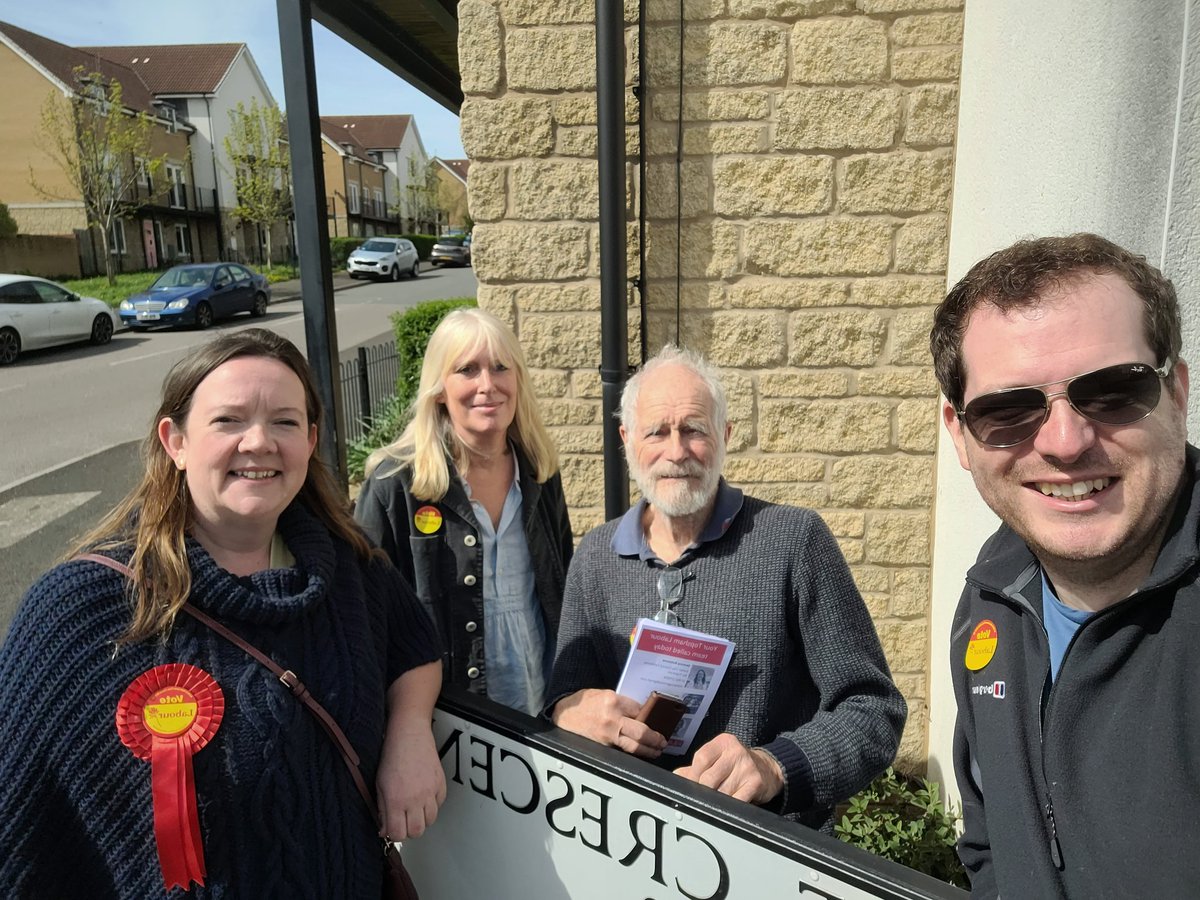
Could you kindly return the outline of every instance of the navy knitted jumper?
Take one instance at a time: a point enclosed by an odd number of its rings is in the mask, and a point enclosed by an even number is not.
[[[115,642],[130,624],[124,576],[94,562],[71,561],[51,570],[29,589],[0,653],[0,894],[6,898],[372,898],[381,892],[382,858],[372,821],[337,751],[306,710],[270,672],[235,646],[186,615],[179,616],[169,637],[118,648]],[[199,544],[188,539],[188,555],[193,577],[191,602],[297,673],[342,727],[360,755],[367,784],[373,784],[384,732],[386,689],[405,670],[440,658],[432,626],[396,570],[383,560],[364,563],[297,501],[281,517],[277,528],[297,562],[293,568],[271,569],[241,579],[220,568]],[[115,729],[115,710],[122,692],[143,672],[170,661],[194,664],[213,676],[224,692],[225,716],[212,742],[193,757],[204,856],[208,875],[203,889],[165,891],[154,840],[149,766],[122,745]]]

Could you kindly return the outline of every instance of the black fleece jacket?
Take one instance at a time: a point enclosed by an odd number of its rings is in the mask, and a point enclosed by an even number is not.
[[[1088,619],[1069,645],[1056,681],[1050,683],[1048,643],[1043,625],[1040,567],[1025,543],[1005,525],[986,543],[971,571],[953,621],[950,663],[958,708],[953,761],[964,804],[965,829],[958,851],[971,876],[973,897],[1010,899],[1200,898],[1200,588],[1196,585],[1200,523],[1200,452],[1189,445],[1179,498],[1152,573],[1135,594]],[[965,655],[973,633],[983,620],[992,622],[996,637],[995,656],[977,672],[966,668]]]

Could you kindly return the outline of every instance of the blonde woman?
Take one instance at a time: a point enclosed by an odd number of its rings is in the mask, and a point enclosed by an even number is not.
[[[444,680],[533,715],[541,710],[556,637],[566,572],[574,546],[554,448],[543,424],[519,344],[510,329],[496,317],[479,309],[458,309],[445,316],[429,340],[411,422],[396,442],[373,453],[355,514],[360,524],[406,575],[438,627],[443,643]]]

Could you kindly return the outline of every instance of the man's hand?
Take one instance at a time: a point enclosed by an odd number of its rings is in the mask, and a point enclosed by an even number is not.
[[[641,707],[636,701],[610,690],[596,689],[583,689],[565,697],[555,705],[551,717],[557,726],[640,757],[651,759],[657,758],[667,743],[666,738],[635,719]]]
[[[777,761],[762,749],[748,749],[730,733],[722,733],[695,751],[691,765],[676,770],[677,775],[715,789],[719,792],[750,803],[762,804],[771,800],[782,790],[784,783],[783,773]]]

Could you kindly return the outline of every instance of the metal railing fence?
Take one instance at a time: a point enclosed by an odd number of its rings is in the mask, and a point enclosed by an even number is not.
[[[339,364],[346,428],[346,439],[350,442],[359,440],[365,436],[372,418],[396,392],[399,364],[399,360],[394,341],[371,346],[358,346],[356,357]]]

